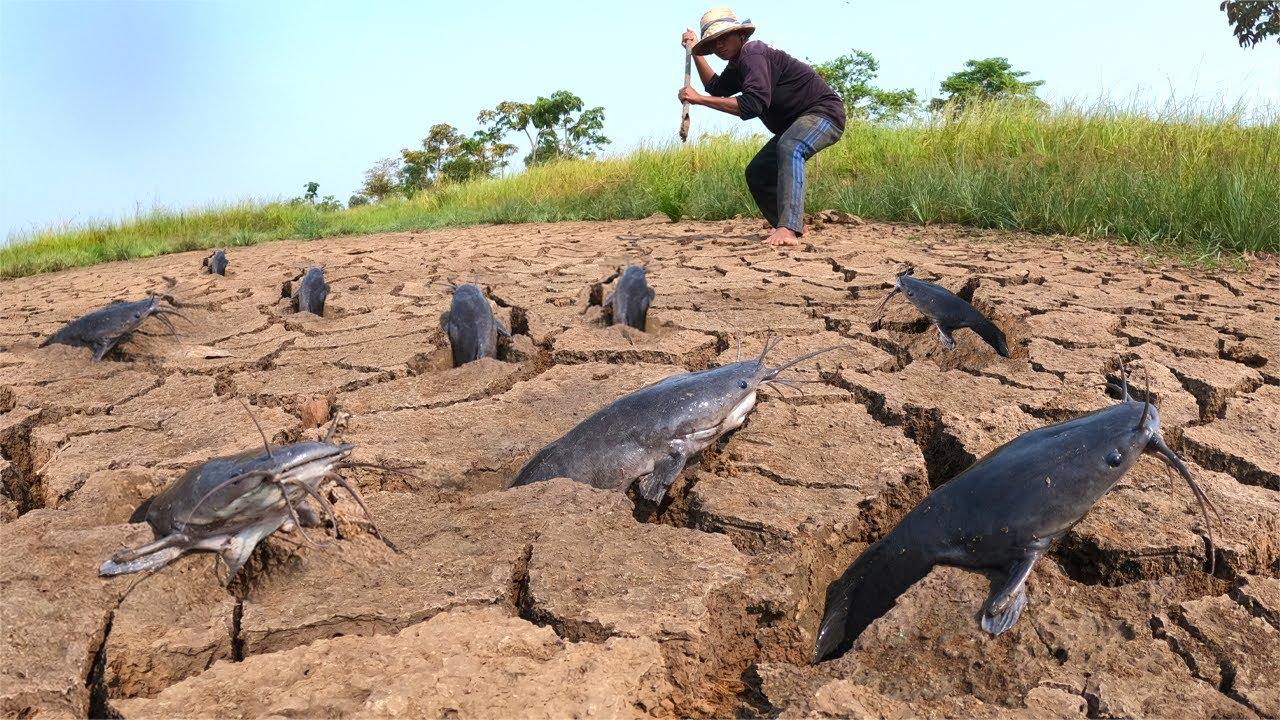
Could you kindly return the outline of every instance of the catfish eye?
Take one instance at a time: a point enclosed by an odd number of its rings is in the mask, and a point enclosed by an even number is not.
[[[745,380],[740,380],[738,383],[739,388],[746,390],[749,386],[748,382]]]
[[[1109,466],[1114,468],[1119,466],[1122,462],[1123,458],[1119,451],[1113,451],[1106,457],[1106,461]]]
[[[134,318],[136,319],[140,319],[141,317],[141,313],[139,312],[135,312],[134,314]]]

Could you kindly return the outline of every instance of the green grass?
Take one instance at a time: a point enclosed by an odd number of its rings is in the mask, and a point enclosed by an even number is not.
[[[841,141],[810,162],[808,209],[840,209],[871,219],[964,224],[991,228],[1112,238],[1199,263],[1236,262],[1251,254],[1280,252],[1280,123],[1274,111],[1246,119],[1236,109],[1207,114],[1173,110],[1154,115],[1101,106],[1067,107],[1047,112],[1004,106],[978,108],[954,123],[922,122],[897,128],[851,124]],[[275,203],[250,203],[193,211],[156,211],[130,220],[31,233],[0,249],[0,277],[13,277],[69,267],[208,247],[242,245],[284,238],[310,238],[490,223],[641,218],[654,214],[710,220],[758,214],[742,180],[742,169],[761,144],[758,138],[715,137],[691,146],[643,147],[625,158],[557,163],[509,177],[450,186],[414,198],[338,211]]]

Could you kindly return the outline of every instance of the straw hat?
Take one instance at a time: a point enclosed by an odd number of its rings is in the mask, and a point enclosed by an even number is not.
[[[747,38],[755,31],[755,27],[749,19],[739,21],[730,8],[726,7],[718,7],[707,11],[700,20],[701,38],[693,47],[691,53],[697,55],[706,55],[712,53],[712,45],[716,38],[731,32],[742,32]]]

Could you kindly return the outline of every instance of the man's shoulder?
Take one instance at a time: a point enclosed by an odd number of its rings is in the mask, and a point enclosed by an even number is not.
[[[758,40],[752,40],[744,44],[740,52],[739,59],[750,58],[758,62],[779,63],[783,65],[789,65],[798,61],[784,51]]]

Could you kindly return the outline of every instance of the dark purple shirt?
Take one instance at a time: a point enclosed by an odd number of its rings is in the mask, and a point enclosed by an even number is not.
[[[810,66],[760,41],[750,41],[744,44],[737,59],[730,62],[723,72],[713,77],[706,85],[707,92],[714,96],[729,97],[739,93],[739,114],[744,120],[758,117],[773,134],[781,134],[799,117],[806,114],[817,114],[829,119],[842,131],[845,125],[845,110],[841,99]]]

